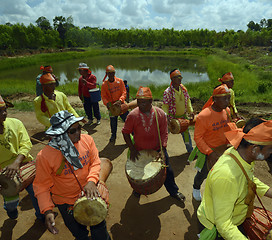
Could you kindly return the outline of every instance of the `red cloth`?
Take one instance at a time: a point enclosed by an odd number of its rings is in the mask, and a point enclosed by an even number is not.
[[[208,155],[214,151],[210,148],[214,148],[229,143],[227,139],[224,134],[226,132],[230,130],[230,128],[227,123],[231,122],[227,116],[226,109],[230,115],[230,111],[229,108],[222,110],[224,111],[218,112],[214,111],[210,106],[201,111],[197,116],[195,126],[194,138],[196,145],[200,151],[206,155]]]
[[[159,150],[160,148],[157,125],[156,120],[154,109],[152,107],[149,116],[141,112],[138,107],[129,113],[126,119],[125,124],[122,130],[122,133],[131,134],[133,131],[134,135],[135,147],[138,151],[148,149]],[[168,136],[167,119],[166,115],[162,109],[154,107],[157,112],[160,131],[161,138],[163,147],[166,147],[167,145]]]
[[[96,88],[97,79],[96,76],[90,73],[89,73],[86,78],[85,80],[87,81],[86,85],[83,85],[82,79],[83,79],[82,75],[79,79],[78,90],[78,94],[80,98],[83,94],[84,97],[90,97],[89,89],[93,89]]]

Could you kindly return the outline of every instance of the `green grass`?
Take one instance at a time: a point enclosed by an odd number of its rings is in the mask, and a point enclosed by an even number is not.
[[[52,63],[72,59],[77,59],[101,55],[120,55],[120,54],[157,56],[162,55],[167,56],[180,55],[201,56],[200,61],[206,68],[208,75],[211,80],[209,82],[193,83],[185,84],[189,92],[190,96],[205,101],[211,96],[213,88],[220,83],[217,79],[230,70],[233,74],[235,79],[234,87],[236,102],[272,102],[272,82],[271,84],[272,75],[271,68],[272,60],[271,56],[261,56],[259,59],[267,64],[266,67],[254,64],[254,61],[249,61],[245,58],[229,54],[225,51],[221,49],[207,49],[209,48],[196,49],[190,48],[173,51],[150,51],[138,49],[99,49],[87,48],[85,52],[69,52],[51,53],[35,55],[25,57],[9,58],[1,58],[0,70],[7,70],[11,68],[18,68],[33,65],[40,61]],[[24,93],[35,94],[35,82],[31,81],[27,81],[23,82],[17,79],[7,79],[0,82],[1,95],[6,96],[18,93]],[[64,92],[67,95],[77,95],[77,82],[73,82],[58,87],[57,90]],[[168,86],[166,85],[157,87],[150,85],[154,99],[162,99],[163,92]],[[138,89],[130,85],[130,96],[134,98]],[[270,71],[265,71],[269,66],[271,67]]]
[[[13,101],[14,107],[14,109],[21,111],[28,111],[32,112],[34,111],[34,107],[33,102],[25,101],[15,101],[14,103]]]

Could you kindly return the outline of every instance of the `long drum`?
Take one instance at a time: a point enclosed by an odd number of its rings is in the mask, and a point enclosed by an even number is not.
[[[242,118],[235,118],[237,119],[233,119],[233,122],[236,124],[237,128],[243,128],[245,125],[246,121]]]
[[[164,163],[161,159],[157,160],[155,159],[159,152],[152,150],[141,150],[140,153],[139,159],[134,162],[132,160],[128,159],[125,167],[126,175],[131,186],[137,193],[145,195],[151,194],[159,190],[165,181],[166,175],[166,167]]]
[[[79,198],[75,203],[73,209],[73,214],[76,221],[83,225],[88,226],[93,226],[98,224],[102,222],[106,217],[108,212],[109,202],[109,192],[105,183],[108,177],[112,170],[112,164],[110,160],[106,158],[100,158],[101,162],[101,169],[99,177],[99,182],[97,187],[101,197],[92,200],[87,198],[86,196]]]
[[[120,105],[114,104],[110,107],[110,111],[113,116],[118,116],[126,112],[130,109],[136,108],[137,106],[137,100],[134,100],[128,103],[125,102]]]
[[[97,187],[101,197],[99,197],[96,199],[89,199],[85,196],[78,199],[75,203],[73,209],[73,215],[76,221],[81,224],[87,226],[94,226],[102,222],[106,217],[108,212],[109,200],[109,192],[104,182],[99,182],[98,187]]]
[[[6,177],[4,173],[0,173],[0,182],[1,188],[0,192],[3,196],[8,197],[16,196],[19,192],[23,190],[29,185],[33,182],[36,174],[35,161],[32,161],[27,163],[20,167],[20,173],[15,175],[13,179]]]
[[[271,231],[272,227],[272,224],[268,218],[266,213],[264,209],[262,208],[255,208],[251,217],[246,219],[243,224],[243,227],[247,235],[250,240],[272,240],[272,235]],[[269,211],[267,211],[268,215],[272,221],[272,213]]]
[[[187,119],[180,118],[176,119],[171,119],[170,122],[169,127],[169,131],[174,134],[178,134],[186,131],[188,128],[190,124],[190,121]]]

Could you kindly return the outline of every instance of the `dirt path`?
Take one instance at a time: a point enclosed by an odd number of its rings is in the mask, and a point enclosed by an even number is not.
[[[186,151],[180,135],[169,134],[168,149],[171,164],[174,170],[177,184],[180,188],[180,190],[186,197],[185,205],[170,197],[164,187],[154,194],[147,196],[141,196],[140,200],[136,198],[132,195],[132,190],[128,182],[124,171],[126,159],[127,149],[121,134],[122,122],[118,121],[118,135],[115,145],[109,143],[110,133],[109,120],[103,119],[100,126],[93,125],[89,127],[84,127],[87,132],[92,135],[99,151],[101,157],[107,157],[113,162],[113,170],[107,182],[110,193],[110,204],[109,213],[107,217],[107,223],[109,232],[114,240],[182,240],[180,239],[192,240],[197,239],[197,235],[196,210],[199,204],[192,199],[192,189],[193,179],[196,173],[194,167],[194,163],[188,166],[187,161],[188,155]],[[60,215],[56,218],[56,223],[60,233],[56,236],[51,235],[40,222],[35,220],[34,211],[26,191],[20,193],[21,200],[19,208],[19,216],[17,220],[10,220],[3,209],[4,208],[0,208],[0,216],[1,235],[0,240],[18,239],[23,240],[38,240],[63,239],[67,240],[74,239],[65,226]],[[43,126],[37,121],[34,112],[19,112],[9,109],[8,116],[18,118],[23,122],[31,136],[47,143],[43,131]],[[267,184],[271,183],[272,177],[268,170],[270,170],[266,162],[258,162],[256,166],[256,176]],[[33,142],[32,155],[35,156],[43,147],[42,143]],[[272,209],[272,204],[265,198],[264,203],[270,211]],[[73,105],[78,104],[76,99],[69,98]],[[1,199],[1,207],[3,202]],[[193,135],[193,128],[191,132]]]

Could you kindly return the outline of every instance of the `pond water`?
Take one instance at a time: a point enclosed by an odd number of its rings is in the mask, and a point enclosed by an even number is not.
[[[72,60],[51,64],[55,75],[59,78],[61,85],[73,81],[77,81],[80,76],[77,68],[80,61],[87,63],[93,74],[97,77],[97,81],[101,84],[105,74],[105,69],[107,65],[113,65],[116,70],[116,76],[128,81],[128,84],[135,87],[152,85],[152,84],[157,86],[161,85],[170,84],[169,72],[177,67],[182,73],[183,78],[182,82],[186,84],[190,82],[200,82],[209,81],[209,80],[205,67],[201,65],[200,57],[152,56],[132,56],[126,55],[110,56],[106,55],[104,56],[100,56],[89,58]],[[37,78],[35,77],[42,72],[39,70],[40,64],[47,65],[51,63],[40,63],[35,66],[16,70],[1,74],[0,79],[21,79],[24,81]]]

